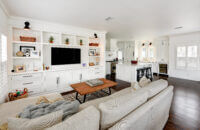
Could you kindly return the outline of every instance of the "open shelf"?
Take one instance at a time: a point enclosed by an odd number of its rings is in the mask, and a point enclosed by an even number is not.
[[[12,57],[14,59],[40,59],[42,57],[14,57],[16,56]]]
[[[12,43],[14,44],[18,44],[22,45],[20,44],[31,45],[41,45],[43,43],[37,42],[30,42],[18,41],[14,41]]]

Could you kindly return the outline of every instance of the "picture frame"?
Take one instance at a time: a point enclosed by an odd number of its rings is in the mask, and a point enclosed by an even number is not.
[[[29,57],[30,57],[31,51],[35,51],[36,47],[35,49],[35,46],[20,46],[20,51],[24,53],[24,56]]]
[[[39,51],[31,51],[30,53],[30,57],[37,58],[39,58]]]
[[[95,56],[96,52],[96,49],[90,49],[89,52],[89,56]]]
[[[24,72],[25,72],[25,65],[17,65],[15,68],[15,69],[17,73]]]

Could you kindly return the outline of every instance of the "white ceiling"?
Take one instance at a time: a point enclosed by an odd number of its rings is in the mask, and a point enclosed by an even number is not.
[[[104,30],[108,31],[109,36],[113,38],[123,38],[146,39],[151,38],[157,36],[167,35],[177,33],[196,31],[200,31],[200,0],[2,0],[7,8],[10,14],[14,16],[18,16],[31,18],[61,23],[88,28],[95,29]],[[110,21],[105,21],[105,17],[111,17],[114,19]],[[183,28],[178,30],[173,29],[178,26],[183,26]]]

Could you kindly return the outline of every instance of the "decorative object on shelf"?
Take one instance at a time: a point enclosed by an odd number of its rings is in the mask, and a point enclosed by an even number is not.
[[[54,37],[52,36],[50,36],[49,41],[49,43],[53,43],[54,41]]]
[[[10,101],[12,101],[24,98],[28,97],[28,89],[26,88],[23,89],[25,90],[16,90],[16,92],[12,92],[8,94],[9,100]]]
[[[20,41],[29,42],[36,42],[36,38],[34,37],[30,37],[20,36]]]
[[[86,63],[83,63],[82,66],[85,67],[86,67]]]
[[[80,45],[83,45],[83,41],[84,40],[80,39]]]
[[[46,66],[46,70],[49,70],[50,67],[48,66]]]
[[[89,46],[94,46],[98,47],[100,45],[97,43],[89,43]]]
[[[149,44],[151,47],[152,43],[152,42],[150,42]]]
[[[100,57],[96,57],[96,63],[99,62],[100,62]]]
[[[17,65],[15,68],[15,69],[17,73],[24,72],[25,72],[25,65]]]
[[[16,54],[16,56],[21,57],[25,56],[23,55],[25,54],[21,51],[18,51]]]
[[[96,50],[94,49],[89,49],[89,56],[95,56],[96,52]]]
[[[25,30],[29,30],[30,28],[30,23],[27,21],[23,23],[25,24],[24,29]]]
[[[24,56],[29,57],[31,52],[35,50],[35,46],[20,46],[20,51],[24,53]]]
[[[35,58],[39,58],[39,51],[31,51],[30,56],[31,57]]]
[[[68,45],[69,44],[69,40],[70,39],[66,38],[65,43],[66,44]]]
[[[89,66],[95,66],[95,65],[92,61],[91,63],[90,61]]]
[[[145,46],[145,43],[143,43],[142,46]]]

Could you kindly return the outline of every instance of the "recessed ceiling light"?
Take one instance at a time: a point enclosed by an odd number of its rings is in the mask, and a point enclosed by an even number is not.
[[[181,26],[176,27],[174,28],[175,30],[178,29],[182,29],[184,27]]]
[[[108,17],[104,19],[107,21],[113,20],[113,17]]]

